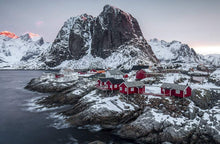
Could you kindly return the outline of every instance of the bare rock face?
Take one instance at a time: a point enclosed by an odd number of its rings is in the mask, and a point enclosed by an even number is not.
[[[49,66],[52,67],[56,66],[60,64],[66,60],[78,60],[87,55],[91,55],[94,57],[99,57],[104,59],[110,56],[114,52],[122,45],[134,39],[139,39],[146,43],[146,48],[151,53],[147,53],[149,57],[152,52],[153,53],[150,46],[147,43],[143,36],[138,23],[134,17],[127,13],[119,9],[109,5],[105,5],[103,10],[98,17],[93,17],[89,15],[85,14],[81,15],[77,17],[73,17],[66,21],[57,36],[52,45],[51,49],[45,59],[47,59],[45,63]],[[147,51],[142,51],[145,53]]]
[[[143,37],[143,36],[138,23],[137,20],[130,15],[117,8],[111,7],[113,6],[106,5],[100,15],[96,18],[95,22],[94,29],[92,44],[92,55],[104,58],[108,57],[109,55],[121,45],[128,41],[129,41],[133,38],[139,37]]]

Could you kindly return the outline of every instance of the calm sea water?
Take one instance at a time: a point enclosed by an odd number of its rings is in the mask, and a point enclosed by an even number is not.
[[[87,129],[80,129],[71,127],[61,128],[66,125],[59,121],[59,117],[54,117],[54,113],[61,109],[49,110],[36,110],[34,104],[32,100],[39,97],[47,96],[49,94],[43,94],[29,91],[24,89],[24,86],[33,78],[40,76],[44,71],[12,71],[0,71],[0,144],[78,144],[76,143],[82,144],[94,141],[95,140],[99,140],[103,141],[107,143],[130,143],[113,135],[108,131],[104,131],[92,132]]]

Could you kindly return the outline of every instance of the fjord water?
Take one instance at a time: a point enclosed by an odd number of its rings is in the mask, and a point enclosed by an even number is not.
[[[114,136],[108,131],[91,132],[86,129],[80,129],[72,127],[67,128],[57,129],[51,126],[54,122],[54,119],[48,118],[52,113],[56,112],[56,110],[50,111],[39,111],[37,112],[29,111],[29,107],[28,102],[32,99],[39,97],[45,96],[49,95],[30,91],[24,89],[25,85],[33,78],[40,76],[44,71],[21,71],[5,70],[0,72],[0,144],[60,144],[64,144],[87,143],[92,141],[99,140],[104,141],[108,143],[129,143]]]

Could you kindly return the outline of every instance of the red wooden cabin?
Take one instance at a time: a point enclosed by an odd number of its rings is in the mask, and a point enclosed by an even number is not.
[[[165,83],[161,85],[161,94],[163,94],[167,96],[174,96],[184,98],[182,97],[187,97],[191,96],[191,93],[192,89],[187,85],[181,85],[169,83]]]
[[[150,72],[146,72],[146,71],[142,69],[136,72],[136,79],[140,80],[148,77],[158,76],[162,76],[162,74],[160,73]]]
[[[120,83],[121,84],[125,81],[122,79],[110,79],[106,82],[106,86],[107,85],[109,90],[119,90]]]
[[[96,73],[98,71],[94,69],[91,69],[90,72],[92,73]]]
[[[136,79],[142,79],[146,78],[146,71],[145,71],[142,69],[136,72]]]
[[[97,81],[97,86],[105,86],[107,81],[112,79],[114,78],[99,78]]]
[[[143,94],[145,91],[145,86],[143,82],[139,81],[134,81],[136,82],[125,82],[120,85],[120,89],[119,92],[125,94],[136,94],[134,93]]]

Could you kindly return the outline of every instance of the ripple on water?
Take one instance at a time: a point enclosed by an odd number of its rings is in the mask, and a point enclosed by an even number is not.
[[[21,106],[24,106],[23,110],[31,112],[40,112],[51,111],[63,108],[65,106],[57,107],[53,107],[49,108],[36,103],[38,102],[38,100],[42,98],[42,96],[38,97],[35,97],[31,99],[26,101],[26,103]]]
[[[99,125],[86,125],[84,126],[78,127],[78,129],[87,129],[91,132],[97,132],[102,130],[102,127]]]
[[[63,114],[58,114],[55,112],[52,113],[51,112],[47,118],[48,119],[52,119],[53,121],[53,122],[50,126],[55,128],[58,129],[70,128],[71,127],[69,123],[66,122],[66,118],[68,117],[61,115]]]

